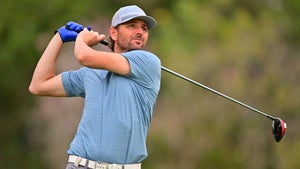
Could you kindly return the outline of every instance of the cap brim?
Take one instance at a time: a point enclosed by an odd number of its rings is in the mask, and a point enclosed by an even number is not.
[[[148,28],[149,29],[150,29],[154,28],[157,24],[156,20],[152,17],[150,16],[139,16],[131,19],[138,19],[142,20],[147,24]]]
[[[122,22],[117,25],[113,25],[111,26],[115,27],[119,25],[127,22],[133,19],[138,19],[144,21],[147,25],[148,29],[150,29],[154,28],[157,24],[156,20],[152,17],[151,16],[143,15],[142,16],[138,16],[127,18],[127,19],[122,21]]]

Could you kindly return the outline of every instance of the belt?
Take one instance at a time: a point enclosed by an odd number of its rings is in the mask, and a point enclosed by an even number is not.
[[[97,162],[90,160],[77,156],[73,155],[69,155],[68,160],[68,162],[73,163],[74,163],[75,166],[81,165],[82,166],[86,166],[91,169],[141,169],[141,163],[135,164],[127,164],[123,165],[119,164],[112,164],[101,162]]]

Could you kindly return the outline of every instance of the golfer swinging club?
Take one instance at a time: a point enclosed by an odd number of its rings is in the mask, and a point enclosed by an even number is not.
[[[112,52],[106,52],[93,49],[93,46],[104,40],[105,36],[74,22],[69,22],[64,26],[57,30],[41,57],[35,69],[29,89],[32,94],[44,96],[69,97],[81,97],[85,98],[83,113],[75,136],[67,152],[69,156],[66,169],[79,169],[83,168],[100,169],[141,169],[141,163],[147,156],[146,139],[151,120],[152,115],[160,87],[161,69],[161,64],[159,58],[155,55],[149,52],[142,50],[146,45],[148,38],[148,31],[156,25],[156,19],[146,15],[144,11],[137,6],[132,5],[120,8],[113,16],[109,32]],[[61,74],[55,74],[56,70],[56,62],[64,42],[75,41],[74,49],[74,53],[78,61],[84,66],[78,70],[62,72]]]

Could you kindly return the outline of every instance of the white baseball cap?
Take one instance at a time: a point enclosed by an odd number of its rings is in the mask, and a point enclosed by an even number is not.
[[[153,17],[146,15],[146,14],[142,9],[135,5],[129,5],[131,6],[126,6],[119,9],[114,15],[112,19],[111,26],[113,27],[117,27],[118,25],[126,22],[133,19],[139,19],[143,21],[147,24],[148,28],[149,29],[150,29],[156,26],[157,22],[156,21]]]

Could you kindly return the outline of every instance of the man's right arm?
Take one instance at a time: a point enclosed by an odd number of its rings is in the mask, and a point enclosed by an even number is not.
[[[31,82],[29,86],[29,90],[32,94],[36,95],[47,96],[66,96],[66,93],[63,86],[62,81],[61,75],[56,75],[56,62],[61,49],[63,44],[63,42],[59,34],[60,33],[56,33],[48,45],[41,57],[35,69]]]

